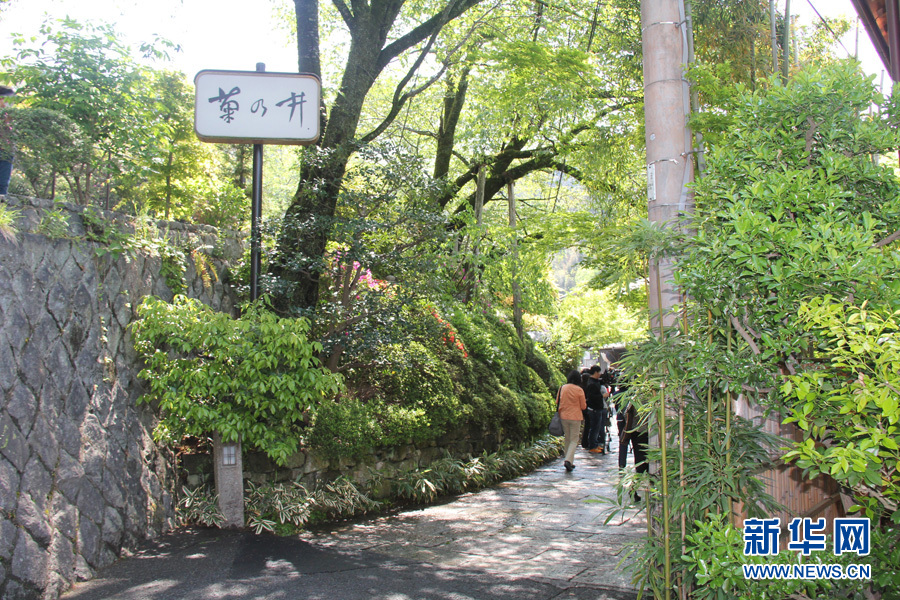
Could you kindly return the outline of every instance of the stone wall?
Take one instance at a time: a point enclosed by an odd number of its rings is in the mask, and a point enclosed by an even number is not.
[[[347,477],[359,483],[367,482],[375,470],[382,476],[391,477],[410,470],[426,468],[436,461],[448,455],[459,458],[476,456],[499,449],[503,441],[498,432],[474,426],[470,428],[459,428],[437,440],[432,440],[384,449],[375,449],[372,454],[361,459],[325,458],[310,450],[303,450],[290,457],[284,465],[279,466],[262,452],[243,452],[243,479],[258,484],[269,482],[298,481],[308,488],[332,481],[339,476]],[[184,453],[178,457],[178,484],[193,488],[203,486],[214,487],[212,458],[210,452]]]
[[[75,580],[90,578],[94,570],[107,565],[136,540],[157,535],[171,526],[173,514],[174,457],[152,442],[153,411],[135,402],[142,392],[127,328],[141,299],[150,293],[170,300],[173,294],[160,273],[161,259],[151,250],[117,253],[86,239],[81,207],[27,199],[9,200],[10,207],[21,211],[14,241],[0,237],[0,520],[0,598],[55,598]],[[215,247],[213,263],[219,272],[239,255],[242,246],[236,236],[220,236],[212,227],[161,224],[171,245]],[[188,294],[219,310],[233,312],[234,300],[222,277],[205,285],[190,259],[185,278]],[[48,211],[65,217],[64,230],[45,235],[41,223]],[[102,219],[133,232],[126,216],[103,212]]]

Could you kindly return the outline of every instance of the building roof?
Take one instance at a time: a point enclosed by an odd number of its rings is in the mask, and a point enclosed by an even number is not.
[[[900,0],[851,0],[853,4],[889,74],[895,82],[900,80]]]

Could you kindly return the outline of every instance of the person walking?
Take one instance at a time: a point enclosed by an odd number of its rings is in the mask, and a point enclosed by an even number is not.
[[[575,468],[574,461],[575,452],[579,441],[580,430],[583,419],[583,413],[587,408],[584,391],[581,387],[581,375],[576,369],[569,373],[566,384],[561,387],[559,393],[559,411],[563,426],[564,436],[565,460],[564,464],[567,472],[571,472]]]
[[[619,468],[624,469],[627,464],[627,455],[629,442],[632,448],[636,474],[641,475],[649,472],[649,465],[646,455],[649,438],[649,432],[646,422],[641,422],[634,405],[630,403],[625,411],[625,417],[620,429]],[[642,497],[634,490],[632,495],[635,502],[640,502]]]
[[[15,91],[11,88],[0,85],[0,120],[0,199],[5,199],[8,192],[9,183],[11,178],[12,166],[15,150],[15,146],[13,138],[12,123],[11,114],[6,110],[12,106],[7,102],[7,98],[15,95]]]
[[[604,400],[604,386],[601,385],[600,380],[602,373],[602,369],[599,365],[595,365],[590,368],[590,374],[585,391],[587,410],[585,414],[585,426],[582,441],[582,447],[592,453],[604,454],[605,435],[601,436],[604,430],[603,425],[605,417],[606,407]]]

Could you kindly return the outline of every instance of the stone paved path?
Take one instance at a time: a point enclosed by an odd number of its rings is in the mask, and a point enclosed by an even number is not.
[[[448,503],[287,538],[232,531],[207,530],[175,533],[149,543],[130,558],[119,561],[90,581],[76,585],[64,598],[71,600],[96,600],[112,598],[124,600],[297,599],[468,600],[631,600],[637,597],[624,571],[616,567],[625,544],[638,538],[647,528],[643,515],[633,511],[605,526],[603,522],[610,505],[587,501],[615,496],[616,456],[591,455],[578,448],[575,472],[565,473],[561,458],[529,475],[488,490],[464,495]]]
[[[615,486],[618,476],[616,455],[590,455],[579,447],[576,457],[576,470],[566,474],[561,458],[527,476],[501,484],[493,489],[464,495],[449,503],[345,526],[327,532],[305,533],[302,538],[320,546],[373,551],[388,556],[455,568],[474,569],[505,575],[535,579],[561,586],[598,586],[611,591],[633,591],[628,574],[617,565],[626,545],[647,531],[643,512],[630,511],[608,524],[603,524],[611,505],[595,500],[615,497]]]

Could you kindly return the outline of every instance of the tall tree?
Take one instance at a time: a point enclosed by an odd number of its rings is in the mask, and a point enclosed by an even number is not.
[[[373,141],[393,120],[399,111],[391,110],[382,124],[364,136],[356,136],[365,100],[375,81],[390,63],[422,43],[408,76],[397,85],[395,97],[401,107],[410,92],[409,85],[444,26],[482,0],[452,0],[422,18],[418,24],[399,34],[395,30],[415,20],[409,15],[400,15],[406,0],[351,0],[349,5],[342,0],[332,0],[343,21],[351,40],[339,90],[327,118],[317,149],[302,167],[300,184],[292,204],[288,207],[278,245],[278,255],[271,271],[285,284],[278,295],[277,306],[283,310],[315,307],[319,291],[319,276],[323,271],[322,259],[328,237],[329,222],[334,215],[339,193],[349,160],[361,141]],[[310,0],[296,0],[295,7],[299,26],[315,23]],[[307,68],[316,52],[300,52],[303,61],[299,68]],[[315,42],[314,37],[301,33],[297,41]]]

